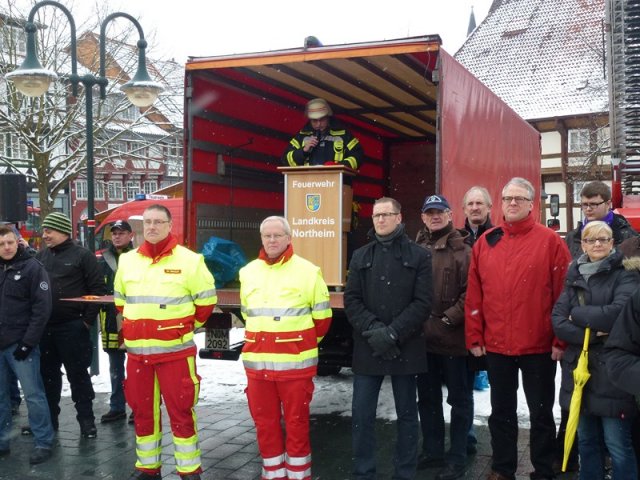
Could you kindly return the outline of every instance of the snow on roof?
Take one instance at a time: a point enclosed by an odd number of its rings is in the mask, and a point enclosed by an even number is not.
[[[608,112],[608,90],[604,64],[605,52],[603,40],[604,16],[604,0],[495,0],[491,12],[474,31],[456,54],[456,59],[524,118],[530,120],[561,116]]]

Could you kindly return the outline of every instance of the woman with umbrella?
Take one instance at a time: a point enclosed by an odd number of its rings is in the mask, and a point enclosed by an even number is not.
[[[573,418],[577,418],[578,444],[581,480],[604,478],[604,460],[606,451],[611,455],[613,480],[637,480],[638,476],[635,455],[631,445],[631,430],[632,420],[637,411],[632,396],[615,387],[609,380],[602,357],[603,346],[619,314],[640,281],[640,275],[635,268],[627,270],[623,264],[623,255],[614,249],[612,230],[605,222],[593,221],[586,224],[582,232],[582,248],[585,253],[570,265],[566,280],[565,289],[559,298],[552,313],[553,326],[557,337],[567,344],[561,363],[562,375],[560,402],[562,408],[571,409],[567,432],[568,440],[572,442],[575,432],[569,432]],[[584,364],[588,365],[588,373],[573,370],[582,370]],[[583,361],[577,366],[582,355]]]

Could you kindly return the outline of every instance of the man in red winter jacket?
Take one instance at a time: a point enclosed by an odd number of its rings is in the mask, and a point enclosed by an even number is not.
[[[531,425],[531,460],[534,467],[531,479],[555,478],[552,466],[554,458],[555,424],[552,410],[555,397],[555,380],[556,362],[563,355],[560,345],[554,335],[551,322],[551,310],[563,287],[564,279],[571,257],[565,242],[551,230],[536,222],[532,214],[535,189],[527,179],[515,177],[506,184],[502,192],[503,224],[487,231],[474,245],[469,273],[465,310],[466,346],[476,358],[486,354],[491,392],[491,411],[489,425],[492,441],[492,471],[487,478],[493,480],[514,480],[517,467],[517,438],[518,432],[517,405],[518,375],[521,370],[524,391],[529,409]]]

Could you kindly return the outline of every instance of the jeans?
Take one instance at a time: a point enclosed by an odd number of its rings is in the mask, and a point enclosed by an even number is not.
[[[119,412],[125,412],[125,398],[123,384],[125,377],[125,356],[126,354],[124,350],[113,350],[111,349],[107,351],[109,359],[109,368],[111,384],[110,411]]]
[[[448,464],[465,465],[467,452],[467,438],[473,416],[473,385],[469,381],[469,376],[466,356],[447,356],[428,353],[427,360],[429,367],[428,373],[417,375],[418,407],[423,438],[423,453],[430,458],[444,458]],[[445,424],[443,410],[442,379],[448,388],[447,402],[451,407],[450,436],[450,448],[445,457],[444,447],[445,431]]]
[[[60,324],[48,325],[41,339],[40,347],[42,354],[41,371],[53,426],[57,427],[60,410],[59,406],[62,388],[62,379],[61,366],[64,365],[67,378],[71,388],[72,400],[75,404],[78,420],[94,420],[92,405],[95,395],[88,370],[92,357],[92,346],[88,330],[82,320],[73,320]]]
[[[4,450],[9,449],[12,422],[11,405],[8,383],[9,372],[13,372],[20,381],[28,411],[28,419],[34,438],[35,447],[51,449],[53,443],[54,435],[40,371],[40,351],[38,347],[34,348],[26,359],[22,361],[15,360],[13,353],[18,344],[14,344],[0,350],[0,385],[4,386],[0,390],[0,449]]]
[[[578,427],[579,442],[578,446],[580,458],[580,480],[594,480],[604,478],[604,468],[605,446],[609,453],[612,463],[612,478],[616,480],[637,480],[638,473],[635,454],[632,445],[632,420],[609,417],[601,417],[590,415],[580,415]]]
[[[376,411],[380,389],[385,376],[379,375],[354,375],[352,407],[352,445],[354,462],[353,473],[353,478],[357,480],[376,480],[376,444],[375,429]],[[413,480],[416,474],[417,458],[417,448],[419,436],[418,416],[416,400],[416,375],[392,375],[391,380],[397,418],[397,435],[396,446],[393,460],[394,468],[393,480]]]
[[[517,393],[519,386],[518,374],[521,370],[524,391],[528,407],[531,426],[530,431],[530,457],[535,471],[530,475],[533,480],[544,478],[554,478],[553,468],[556,428],[552,409],[554,404],[556,362],[552,360],[550,353],[510,356],[487,352],[488,371],[490,384],[491,412],[489,419],[489,427],[491,435],[492,455],[492,470],[511,479],[515,478],[518,461],[517,446],[518,442]]]

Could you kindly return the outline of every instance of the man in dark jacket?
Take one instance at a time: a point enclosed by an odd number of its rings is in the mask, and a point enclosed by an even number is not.
[[[101,423],[107,423],[121,420],[126,418],[125,399],[123,384],[125,377],[125,350],[121,346],[121,316],[117,311],[114,304],[107,304],[102,307],[101,318],[101,333],[103,350],[108,354],[111,385],[110,410],[101,417]],[[99,262],[105,281],[107,295],[112,295],[114,290],[114,280],[120,256],[133,248],[132,240],[134,236],[131,225],[127,221],[117,220],[110,227],[111,243],[107,249],[103,250]]]
[[[10,226],[2,225],[0,229],[0,457],[10,454],[9,442],[11,431],[11,412],[8,377],[9,372],[14,372],[21,384],[27,405],[30,428],[34,436],[35,449],[30,457],[30,464],[39,464],[50,458],[54,435],[40,371],[40,351],[38,346],[51,310],[51,295],[48,276],[42,265],[29,254],[24,247],[19,246],[17,236]]]
[[[454,228],[449,204],[443,195],[433,195],[426,198],[422,208],[421,218],[425,226],[417,235],[416,243],[431,251],[434,293],[431,314],[424,324],[429,371],[417,375],[418,397],[418,406],[423,437],[423,452],[419,460],[418,469],[445,465],[443,470],[436,476],[436,480],[453,480],[464,476],[466,468],[467,446],[467,437],[473,418],[473,401],[472,378],[468,370],[464,331],[464,305],[471,248],[464,240],[470,235],[464,230],[459,231]],[[446,455],[444,450],[445,428],[443,409],[442,380],[447,386],[447,403],[451,405],[450,448]]]
[[[581,235],[584,225],[590,221],[600,220],[608,224],[613,231],[614,245],[618,245],[627,239],[639,235],[622,215],[614,214],[612,210],[611,195],[611,190],[608,185],[600,181],[593,181],[584,185],[580,193],[581,199],[581,206],[584,216],[584,222],[579,222],[578,227],[568,232],[565,238],[573,259],[577,259],[583,253],[581,245]]]
[[[96,320],[100,304],[66,301],[60,299],[93,295],[103,295],[105,291],[104,281],[97,263],[95,255],[88,250],[76,244],[70,237],[72,233],[72,225],[70,219],[62,213],[55,212],[48,215],[42,223],[42,239],[47,248],[38,252],[36,258],[42,262],[50,278],[53,308],[40,345],[42,353],[41,370],[54,429],[58,428],[59,405],[62,387],[62,377],[61,368],[63,364],[70,385],[82,436],[86,438],[96,438],[96,431],[92,403],[95,395],[88,371],[91,361],[93,347],[90,339],[89,330]]]
[[[288,166],[317,165],[344,165],[356,171],[360,166],[363,153],[359,140],[350,133],[337,119],[333,118],[333,112],[327,101],[321,98],[316,98],[308,102],[305,109],[305,114],[309,121],[290,142],[283,155],[283,164]]]
[[[530,415],[531,427],[531,460],[535,470],[531,475],[532,480],[554,477],[553,467],[555,427],[553,413],[556,362],[561,356],[561,345],[554,337],[551,322],[551,311],[555,301],[562,291],[564,279],[570,258],[567,246],[557,234],[537,222],[531,212],[534,206],[535,190],[532,184],[525,179],[516,177],[510,180],[502,190],[502,209],[504,220],[501,225],[486,232],[473,247],[465,303],[465,326],[466,346],[474,356],[486,356],[491,387],[491,414],[489,419],[492,447],[492,472],[488,478],[495,480],[514,480],[518,462],[517,441],[518,432],[517,397],[520,373]]]
[[[492,205],[492,201],[489,193],[486,188],[479,186],[472,186],[465,194],[463,198],[463,209],[465,216],[465,230],[469,232],[470,236],[468,240],[472,246],[476,241],[484,232],[493,227],[490,216]]]
[[[429,252],[412,242],[404,232],[400,205],[395,199],[383,197],[375,202],[372,215],[375,233],[373,241],[354,252],[350,265],[344,300],[347,317],[353,328],[354,347],[352,364],[354,373],[352,411],[353,477],[358,480],[372,480],[376,478],[376,452],[375,421],[378,396],[385,375],[390,375],[397,414],[397,439],[394,460],[394,480],[409,480],[415,478],[419,429],[416,397],[416,374],[427,371],[425,342],[422,326],[430,314],[432,297],[431,258]]]

